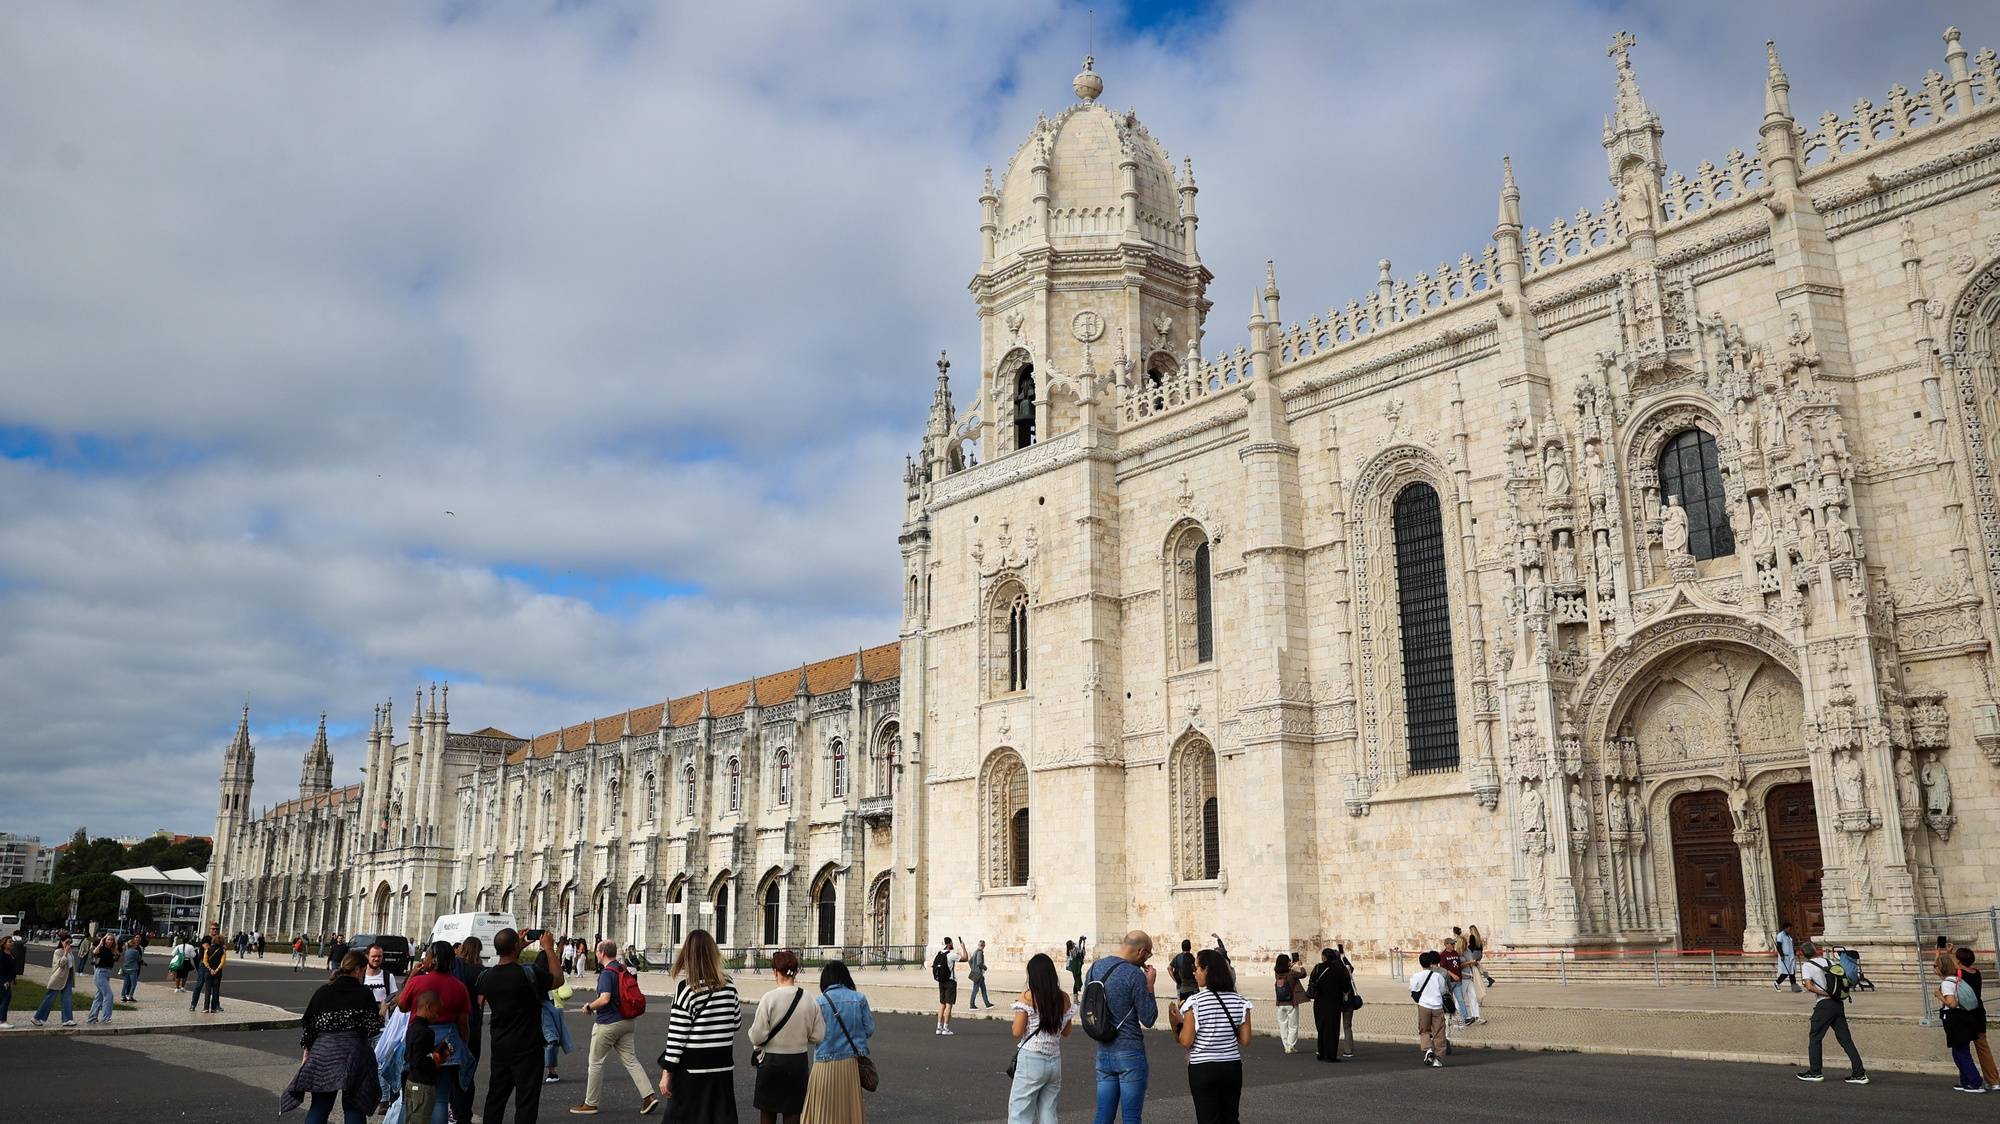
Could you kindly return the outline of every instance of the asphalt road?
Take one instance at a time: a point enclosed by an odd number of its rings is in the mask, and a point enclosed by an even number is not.
[[[1978,1114],[1991,1107],[1950,1091],[1946,1078],[1879,1073],[1868,1087],[1801,1084],[1780,1067],[1572,1054],[1461,1050],[1442,1071],[1419,1068],[1414,1048],[1362,1044],[1360,1058],[1337,1066],[1316,1062],[1308,1052],[1283,1056],[1273,1039],[1258,1037],[1246,1065],[1245,1119],[1298,1121],[1414,1117],[1469,1120],[1601,1120],[1632,1124],[1725,1120],[1825,1124],[1829,1120],[1924,1121]],[[30,1121],[270,1121],[280,1089],[298,1063],[297,1032],[283,1030],[100,1038],[0,1035],[0,1099],[8,1119]],[[884,1015],[873,1052],[883,1072],[883,1088],[867,1099],[871,1121],[952,1124],[1004,1121],[1010,1043],[1004,1023],[967,1020],[954,1037],[936,1037],[929,1017]],[[1146,1119],[1161,1122],[1192,1121],[1182,1052],[1162,1034],[1148,1036],[1153,1083]],[[299,1007],[321,977],[241,964],[224,993]],[[1064,1123],[1091,1119],[1091,1042],[1077,1033],[1064,1044],[1067,1080],[1059,1102]],[[588,1025],[574,1012],[570,1024],[580,1048],[561,1060],[562,1084],[544,1086],[544,1119],[562,1118],[581,1098]],[[637,1110],[638,1096],[619,1071],[605,1080],[604,1115],[624,1116]],[[640,1032],[640,1053],[649,1063],[663,1020],[649,1015]],[[738,1101],[749,1121],[751,1071],[739,1049]]]

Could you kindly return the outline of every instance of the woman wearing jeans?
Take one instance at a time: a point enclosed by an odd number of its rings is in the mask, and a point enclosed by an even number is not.
[[[1170,1023],[1180,1044],[1189,1048],[1189,1087],[1197,1124],[1240,1124],[1239,1108],[1243,1081],[1241,1049],[1248,1045],[1251,1033],[1251,1003],[1236,992],[1233,970],[1225,956],[1217,949],[1203,949],[1196,956],[1195,979],[1199,989],[1182,1003],[1169,1008]]]
[[[114,998],[111,987],[111,974],[119,959],[119,950],[115,938],[107,934],[99,940],[92,953],[93,981],[96,992],[86,1023],[110,1023],[113,1010]]]
[[[144,964],[143,943],[141,937],[135,936],[127,941],[122,951],[119,967],[122,983],[120,1001],[133,1002],[136,998],[136,991]]]
[[[1013,1005],[1013,1032],[1019,1043],[1009,1101],[1008,1124],[1057,1124],[1057,1097],[1062,1083],[1060,1039],[1071,1032],[1076,1008],[1063,989],[1051,957],[1038,953],[1027,964],[1028,985]]]

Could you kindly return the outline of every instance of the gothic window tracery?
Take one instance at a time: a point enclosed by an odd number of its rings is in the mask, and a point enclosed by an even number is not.
[[[1397,494],[1393,506],[1396,581],[1401,641],[1409,772],[1413,774],[1457,769],[1459,752],[1450,613],[1440,500],[1436,489],[1422,481],[1408,485]]]
[[[656,773],[650,770],[645,773],[645,821],[649,824],[656,822],[658,795]]]
[[[1217,766],[1215,752],[1206,739],[1191,736],[1179,749],[1172,764],[1171,779],[1178,880],[1186,882],[1219,879],[1221,871]]]
[[[892,796],[894,788],[894,771],[900,748],[899,728],[897,723],[890,722],[877,734],[875,751],[870,757],[869,796]]]
[[[696,771],[692,763],[684,766],[683,775],[683,786],[684,790],[683,813],[684,818],[693,818],[696,813]]]
[[[733,813],[741,811],[741,768],[739,758],[731,756],[726,763],[727,779],[727,792],[728,810]]]
[[[1686,428],[1666,442],[1657,462],[1662,506],[1677,502],[1687,516],[1687,551],[1698,561],[1735,554],[1735,542],[1722,480],[1717,446],[1713,436],[1700,428]]]
[[[776,803],[781,806],[789,805],[791,799],[792,783],[792,767],[791,756],[788,750],[781,748],[776,752]]]
[[[982,786],[982,805],[984,809],[982,840],[985,857],[986,886],[990,888],[1027,886],[1030,872],[1030,817],[1028,773],[1019,755],[1010,749],[996,752],[988,762]]]
[[[1171,589],[1171,638],[1177,669],[1184,670],[1211,662],[1214,658],[1211,544],[1208,535],[1198,526],[1190,524],[1174,535],[1169,549]]]
[[[847,756],[844,740],[835,737],[830,744],[830,786],[832,798],[839,799],[845,797],[847,785]]]
[[[1028,596],[1025,586],[1016,579],[1001,584],[994,592],[990,605],[989,646],[993,695],[1000,695],[1027,690],[1029,669],[1029,641]]]

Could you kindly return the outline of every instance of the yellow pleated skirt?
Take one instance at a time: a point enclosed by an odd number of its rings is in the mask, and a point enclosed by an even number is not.
[[[815,1063],[811,1068],[801,1124],[863,1124],[865,1119],[862,1100],[863,1091],[859,1083],[857,1062],[853,1057],[836,1061]]]

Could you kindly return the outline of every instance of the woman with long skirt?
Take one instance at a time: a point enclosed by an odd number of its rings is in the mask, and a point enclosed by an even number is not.
[[[855,989],[851,975],[842,961],[834,960],[824,966],[820,979],[821,994],[817,1000],[825,1027],[825,1037],[816,1045],[801,1124],[863,1124],[865,1119],[860,1078],[860,1058],[867,1055],[875,1024],[867,999]]]
[[[665,1120],[685,1124],[738,1124],[733,1071],[733,1044],[740,1024],[740,998],[723,972],[720,951],[712,935],[702,928],[690,932],[673,966],[673,974],[679,981],[669,1016],[665,1045],[657,1061],[662,1070],[658,1091],[666,1106]]]
[[[1312,1001],[1316,1036],[1316,1058],[1323,1062],[1338,1062],[1343,1059],[1340,1047],[1340,1034],[1343,1014],[1347,1011],[1352,989],[1352,978],[1338,952],[1332,948],[1323,948],[1321,962],[1314,967],[1306,992]]]

